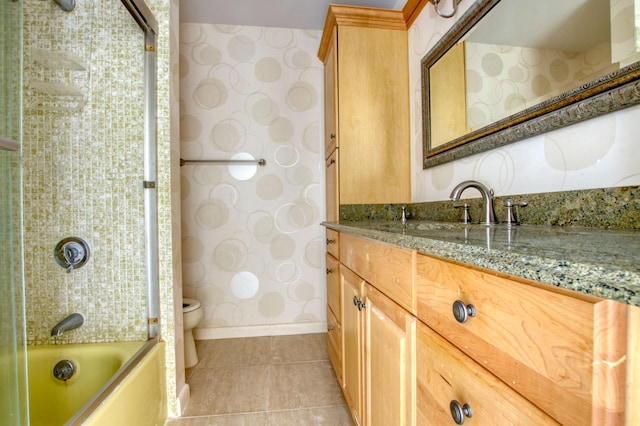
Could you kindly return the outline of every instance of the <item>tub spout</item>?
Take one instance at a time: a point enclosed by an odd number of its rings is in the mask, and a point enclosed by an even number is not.
[[[80,313],[73,313],[65,318],[53,327],[51,331],[51,336],[56,337],[62,335],[64,332],[78,328],[83,325],[84,321],[84,316]]]

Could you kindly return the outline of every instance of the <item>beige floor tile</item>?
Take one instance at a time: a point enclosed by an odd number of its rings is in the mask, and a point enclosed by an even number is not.
[[[266,426],[298,426],[302,425],[309,426],[352,426],[353,424],[348,408],[345,406],[337,406],[335,407],[325,407],[305,409],[281,411],[271,411],[266,414]]]
[[[269,363],[271,337],[265,337],[224,339],[195,341],[199,357],[199,362],[194,369],[205,368],[216,368],[224,366],[238,366],[261,365]]]
[[[225,367],[208,369],[202,368],[195,371],[188,382],[191,390],[191,398],[186,410],[186,416],[256,412],[266,410],[268,396],[269,370],[269,365],[259,365],[257,366]]]
[[[307,361],[328,360],[326,341],[327,337],[326,333],[316,333],[314,334],[295,335],[283,336],[273,336],[271,342],[271,362],[275,363],[298,362]]]
[[[345,404],[342,394],[329,361],[317,361],[312,362],[281,364],[271,365],[268,396],[268,410],[281,410],[343,405]]]
[[[266,425],[266,413],[254,413],[227,415],[206,416],[192,417],[186,417],[170,419],[164,424],[167,426],[259,426]]]

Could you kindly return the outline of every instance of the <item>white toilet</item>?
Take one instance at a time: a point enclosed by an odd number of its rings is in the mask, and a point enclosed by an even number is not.
[[[183,324],[184,340],[185,362],[185,368],[190,368],[194,366],[198,363],[198,358],[193,334],[193,330],[199,323],[202,320],[204,312],[200,302],[194,299],[183,298]]]

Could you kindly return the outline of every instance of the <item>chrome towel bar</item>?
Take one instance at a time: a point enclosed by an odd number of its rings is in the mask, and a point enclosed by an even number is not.
[[[180,165],[181,167],[185,165],[192,164],[257,164],[260,166],[266,166],[266,159],[248,160],[240,159],[236,160],[232,159],[220,159],[198,160],[187,160],[180,158]]]

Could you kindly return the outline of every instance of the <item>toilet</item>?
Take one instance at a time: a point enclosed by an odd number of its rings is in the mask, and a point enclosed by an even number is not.
[[[183,298],[183,322],[184,340],[185,362],[185,368],[190,368],[194,366],[198,363],[198,359],[193,334],[193,330],[203,318],[203,310],[200,302],[194,299]]]

